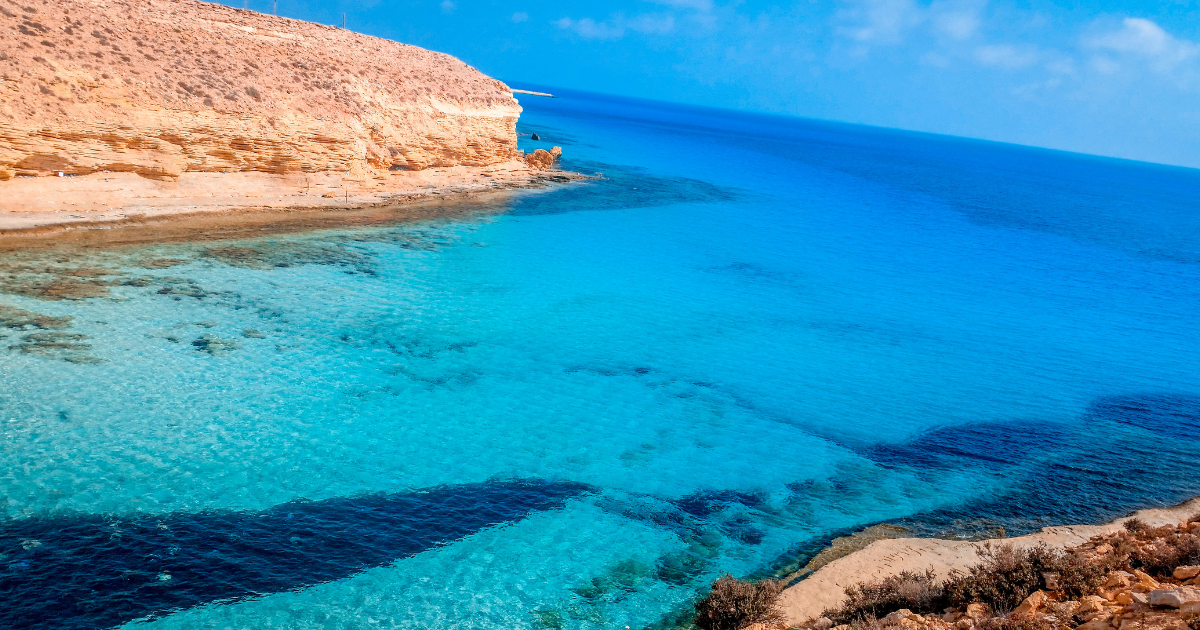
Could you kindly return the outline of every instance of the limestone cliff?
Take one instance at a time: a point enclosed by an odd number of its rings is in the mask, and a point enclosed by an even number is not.
[[[521,110],[508,87],[448,55],[331,27],[190,0],[0,0],[0,180],[22,175],[86,174],[101,171],[133,172],[156,179],[173,180],[186,171],[290,173],[334,172],[368,175],[399,168],[413,170],[446,166],[483,166],[519,159],[514,126]]]

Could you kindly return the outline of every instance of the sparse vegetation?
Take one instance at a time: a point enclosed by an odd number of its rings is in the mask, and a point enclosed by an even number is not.
[[[1149,529],[1149,527],[1145,522],[1138,518],[1135,517],[1128,520],[1123,523],[1123,528],[1128,532],[1135,534],[1135,535]]]
[[[1129,555],[1129,563],[1131,567],[1140,569],[1153,576],[1164,577],[1171,575],[1175,568],[1180,566],[1200,564],[1200,536],[1190,533],[1178,533],[1173,532],[1153,540],[1148,544],[1140,546]]]
[[[944,600],[944,591],[932,572],[920,573],[906,571],[874,583],[864,583],[846,589],[847,600],[841,608],[824,614],[837,623],[866,623],[869,619],[882,617],[892,612],[903,609],[924,612],[940,609]]]
[[[1138,518],[1126,521],[1122,530],[1093,538],[1079,547],[1059,551],[1043,544],[1021,549],[1008,544],[985,545],[979,550],[980,562],[964,572],[952,571],[947,580],[939,582],[931,570],[925,573],[905,572],[877,581],[847,588],[843,604],[809,626],[810,630],[829,630],[832,626],[847,624],[850,630],[1065,630],[1099,620],[1089,628],[1115,628],[1130,615],[1142,615],[1147,629],[1183,628],[1200,630],[1200,617],[1187,610],[1148,604],[1146,595],[1153,591],[1200,586],[1200,577],[1192,567],[1200,566],[1200,520],[1194,517],[1178,525],[1153,526]]]
[[[778,599],[782,589],[782,583],[772,580],[753,582],[738,580],[729,575],[724,575],[713,583],[710,593],[695,604],[696,614],[694,624],[703,630],[741,630],[752,623],[777,624],[782,622],[784,616],[778,607]]]
[[[946,606],[961,606],[975,602],[983,603],[998,611],[1008,611],[1018,606],[1024,599],[1037,590],[1058,590],[1071,597],[1078,597],[1090,592],[1102,582],[1105,572],[1104,567],[1084,560],[1075,554],[1052,549],[1043,544],[1020,551],[1010,545],[985,546],[980,551],[981,563],[971,568],[968,573],[952,575],[945,585]]]

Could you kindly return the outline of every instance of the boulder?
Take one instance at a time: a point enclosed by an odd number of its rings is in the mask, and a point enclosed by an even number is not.
[[[879,620],[886,625],[893,625],[897,624],[902,620],[915,616],[909,609],[901,609],[891,613]]]
[[[1089,595],[1080,599],[1079,604],[1074,613],[1080,615],[1090,613],[1099,612],[1105,609],[1105,599],[1094,595]]]
[[[821,617],[809,625],[810,630],[830,630],[834,626],[834,622],[830,619],[826,617]]]
[[[1114,571],[1109,573],[1103,586],[1107,588],[1120,587],[1128,587],[1133,585],[1135,580],[1134,575],[1124,571]]]
[[[1200,589],[1192,587],[1181,587],[1173,589],[1160,589],[1154,590],[1149,593],[1149,605],[1160,607],[1181,608],[1185,603],[1200,602]]]
[[[1187,580],[1196,577],[1200,574],[1200,566],[1183,566],[1175,568],[1173,575],[1176,579]]]
[[[1054,591],[1059,590],[1059,581],[1060,575],[1057,573],[1051,572],[1041,573],[1047,590]]]
[[[987,618],[989,615],[987,604],[977,603],[972,603],[967,606],[966,611],[966,616],[972,620],[976,621],[980,621]]]
[[[1125,619],[1120,622],[1120,630],[1189,630],[1188,625],[1180,618],[1176,615],[1154,614],[1148,614],[1144,615],[1140,615],[1135,618]]]
[[[1112,630],[1113,627],[1107,617],[1103,619],[1096,619],[1085,623],[1077,627],[1076,630]]]
[[[561,154],[561,147],[554,147],[551,152],[543,149],[537,149],[532,153],[525,156],[525,160],[528,165],[535,170],[545,170],[550,169],[555,161]]]
[[[1018,616],[1031,616],[1040,610],[1046,604],[1049,599],[1048,595],[1043,590],[1038,590],[1026,598],[1017,608],[1012,611],[1012,614]]]
[[[1161,588],[1161,584],[1151,576],[1139,570],[1135,570],[1134,575],[1138,581],[1136,588],[1146,591],[1156,590]]]

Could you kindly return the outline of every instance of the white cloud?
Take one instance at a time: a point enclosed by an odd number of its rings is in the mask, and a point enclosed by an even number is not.
[[[1102,74],[1114,74],[1120,70],[1120,64],[1105,56],[1098,56],[1091,59],[1090,63],[1091,67]]]
[[[1143,57],[1151,62],[1156,69],[1165,71],[1200,54],[1200,44],[1176,38],[1165,31],[1153,21],[1140,18],[1125,18],[1120,29],[1093,35],[1084,39],[1084,45],[1089,48]]]
[[[524,12],[514,12],[511,17],[512,22],[516,23],[520,23],[528,21],[529,17],[528,13]]]
[[[658,34],[662,34],[670,32],[674,29],[674,17],[670,15],[647,15],[638,16],[629,21],[626,25],[631,29],[643,33]]]
[[[943,55],[933,51],[928,51],[922,55],[920,59],[922,64],[935,67],[944,68],[949,66],[950,60]]]
[[[865,44],[900,44],[908,33],[922,26],[928,26],[929,31],[936,35],[960,41],[968,39],[975,35],[981,24],[981,13],[986,0],[938,0],[926,7],[912,0],[858,0],[855,4],[838,12],[836,17],[843,25],[837,30],[841,35]]]
[[[862,43],[899,43],[903,38],[905,32],[920,24],[924,17],[922,10],[911,0],[865,0],[856,7],[839,11],[837,17],[854,24],[838,29],[842,34]]]
[[[567,17],[561,18],[553,23],[561,29],[570,30],[587,39],[615,39],[623,37],[627,29],[647,34],[664,34],[674,30],[675,24],[674,17],[669,15],[649,14],[640,15],[628,20],[622,15],[618,14],[609,21],[597,22],[591,18],[574,19]]]
[[[930,20],[935,32],[959,41],[970,39],[979,29],[981,22],[980,14],[983,8],[983,4],[978,2],[956,2],[945,1],[932,3],[928,11]]]
[[[442,12],[449,14],[455,10],[456,6],[455,2],[451,0],[443,0],[440,5]]]
[[[974,52],[975,59],[984,65],[1013,70],[1028,67],[1038,61],[1038,54],[1034,48],[1026,46],[1016,46],[1005,44],[998,45],[986,45],[977,47]]]
[[[570,30],[587,39],[614,39],[623,37],[625,28],[620,25],[611,25],[605,22],[597,22],[590,18],[575,20],[565,17],[553,23],[561,29]]]

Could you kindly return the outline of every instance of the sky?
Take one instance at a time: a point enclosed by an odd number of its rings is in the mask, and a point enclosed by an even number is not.
[[[350,29],[451,54],[514,87],[553,86],[634,97],[932,132],[1200,168],[1200,0],[1151,2],[1127,0],[802,0],[786,2],[751,0],[512,0],[279,0],[279,15],[339,25],[343,11]],[[274,11],[271,0],[248,0],[251,10]]]

